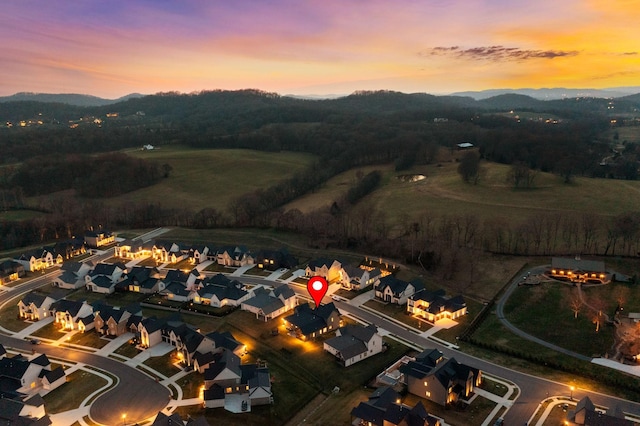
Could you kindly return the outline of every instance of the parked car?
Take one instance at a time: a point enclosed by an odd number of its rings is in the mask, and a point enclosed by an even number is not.
[[[42,342],[38,339],[30,339],[30,343],[34,345],[38,345]]]

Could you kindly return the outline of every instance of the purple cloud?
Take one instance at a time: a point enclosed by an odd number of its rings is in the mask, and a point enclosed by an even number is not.
[[[483,46],[464,49],[457,46],[445,47],[439,46],[420,52],[420,56],[452,56],[458,58],[476,60],[489,60],[498,61],[540,59],[551,59],[559,57],[577,56],[578,51],[542,50],[529,50],[512,47],[508,47],[497,45],[495,46]]]

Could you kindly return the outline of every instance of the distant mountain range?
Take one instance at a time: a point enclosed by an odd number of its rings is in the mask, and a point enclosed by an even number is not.
[[[578,89],[556,88],[549,88],[533,89],[529,88],[513,89],[495,89],[479,91],[469,91],[452,93],[451,96],[463,96],[481,100],[497,96],[509,94],[525,95],[540,100],[555,100],[569,98],[583,97],[606,98],[618,98],[640,93],[640,86],[634,86],[632,87],[621,87],[602,89]]]
[[[128,100],[147,96],[138,93],[134,93],[115,99],[106,99],[94,96],[81,94],[51,94],[41,93],[22,92],[9,96],[0,97],[0,102],[29,101],[35,102],[58,103],[84,107],[105,106]]]
[[[467,91],[453,93],[447,96],[437,96],[451,100],[455,97],[469,98],[479,101],[506,95],[523,95],[538,100],[558,100],[570,98],[588,97],[599,98],[620,98],[640,94],[640,85],[630,87],[620,87],[601,89],[583,89],[549,88],[533,89],[529,88],[513,89],[494,89],[479,91]],[[148,95],[134,93],[115,99],[107,99],[85,94],[56,94],[21,92],[10,96],[0,97],[0,103],[19,101],[26,101],[50,103],[58,103],[83,107],[95,107],[111,105],[131,99],[141,98]],[[311,100],[332,100],[350,96],[337,94],[317,95],[300,95],[288,94],[283,97]]]

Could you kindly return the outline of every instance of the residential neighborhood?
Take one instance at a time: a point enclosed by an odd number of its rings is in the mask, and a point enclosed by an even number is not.
[[[219,410],[240,416],[280,402],[282,372],[278,366],[276,375],[269,366],[298,347],[311,351],[346,377],[361,366],[378,365],[370,394],[349,410],[352,425],[449,425],[440,408],[462,410],[474,404],[478,394],[495,399],[497,408],[509,403],[484,391],[486,374],[482,369],[432,347],[417,351],[389,337],[389,331],[365,322],[344,308],[344,301],[363,300],[357,306],[366,307],[364,302],[395,310],[407,319],[384,319],[406,330],[407,321],[417,321],[428,331],[408,331],[430,337],[435,330],[450,328],[468,316],[470,310],[462,295],[449,295],[442,289],[427,288],[418,277],[410,280],[397,277],[397,266],[390,270],[383,262],[364,261],[359,265],[328,258],[310,259],[307,264],[291,266],[293,258],[284,251],[259,250],[255,258],[245,246],[194,245],[164,241],[123,240],[114,242],[105,254],[107,262],[84,262],[71,259],[49,265],[60,270],[47,286],[24,293],[16,302],[18,318],[35,330],[40,322],[54,328],[45,334],[31,334],[32,354],[9,354],[2,348],[2,381],[16,381],[12,388],[3,384],[3,395],[13,399],[3,402],[11,419],[30,418],[35,422],[52,421],[41,404],[32,398],[60,388],[70,380],[63,367],[54,367],[45,355],[38,355],[37,348],[56,344],[75,349],[78,341],[103,341],[94,351],[120,341],[111,356],[121,361],[167,359],[174,377],[188,376],[197,385],[190,404],[205,410]],[[246,328],[201,330],[201,326],[188,323],[193,311],[220,320],[242,316]],[[310,303],[304,282],[316,274],[329,280],[330,295],[317,308]],[[283,345],[279,356],[256,357],[253,353],[259,340],[277,339]],[[592,404],[580,401],[566,418],[577,424],[587,424]],[[179,416],[169,410],[156,413],[152,424],[173,424]],[[556,268],[571,266],[555,259],[547,274],[567,277]],[[579,264],[586,275],[605,268],[595,263]],[[186,424],[207,424],[204,417],[189,420]],[[156,310],[148,317],[145,312],[158,305],[167,311]],[[252,268],[262,271],[262,275],[248,275]],[[131,353],[132,359],[116,353]],[[579,275],[575,264],[571,274]],[[388,357],[403,347],[393,359]],[[332,392],[341,392],[337,385]],[[263,331],[253,334],[250,329]]]

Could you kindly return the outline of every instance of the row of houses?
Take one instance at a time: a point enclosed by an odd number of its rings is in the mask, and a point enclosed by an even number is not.
[[[467,312],[467,306],[462,295],[458,295],[453,297],[447,297],[444,290],[428,291],[421,282],[416,280],[409,282],[399,279],[392,275],[381,278],[375,289],[375,297],[384,302],[407,306],[407,312],[417,317],[433,323],[443,319],[450,319],[454,320],[466,314]]]
[[[240,359],[246,352],[246,345],[239,341],[229,332],[214,332],[203,334],[193,327],[182,321],[178,314],[165,319],[159,319],[155,317],[143,318],[140,306],[136,304],[121,308],[110,306],[102,302],[88,303],[63,299],[55,301],[48,295],[32,292],[25,296],[18,304],[21,317],[33,318],[51,316],[55,316],[55,322],[62,330],[77,330],[84,332],[93,329],[101,335],[118,336],[126,332],[132,332],[140,348],[145,349],[164,342],[174,346],[179,360],[186,366],[204,375],[205,388],[203,396],[203,404],[208,407],[224,407],[232,411],[248,411],[252,405],[272,404],[271,382],[268,368],[254,364],[241,364]],[[237,408],[244,405],[245,409]]]
[[[283,268],[290,269],[297,266],[298,260],[285,250],[262,250],[254,254],[244,246],[225,246],[219,247],[212,244],[199,244],[195,245],[161,240],[145,242],[141,240],[127,240],[117,243],[113,251],[116,258],[128,259],[153,258],[156,262],[174,264],[188,259],[191,264],[197,265],[207,261],[212,261],[222,266],[239,267],[249,265],[255,265],[260,269],[270,270],[274,271]]]
[[[52,369],[51,362],[45,354],[34,354],[30,359],[21,354],[9,357],[4,347],[0,344],[0,399],[7,398],[7,399],[20,400],[35,395],[45,395],[51,391],[66,382],[66,375],[64,369],[60,366]]]
[[[65,241],[57,242],[56,244],[27,251],[13,258],[13,260],[23,266],[26,271],[31,272],[40,271],[62,263],[75,257],[86,253],[86,246],[83,239],[73,239]]]
[[[326,279],[329,283],[339,283],[343,288],[348,290],[359,291],[369,286],[375,287],[380,281],[382,277],[389,275],[388,271],[377,268],[363,268],[359,266],[348,265],[336,259],[319,258],[310,261],[305,269],[305,277],[321,276]]]
[[[53,245],[30,250],[17,255],[13,260],[23,266],[27,272],[31,272],[40,271],[62,263],[87,252],[87,248],[100,248],[115,242],[115,235],[105,231],[94,231],[90,230],[85,232],[84,237],[74,237],[70,239],[58,242]]]

